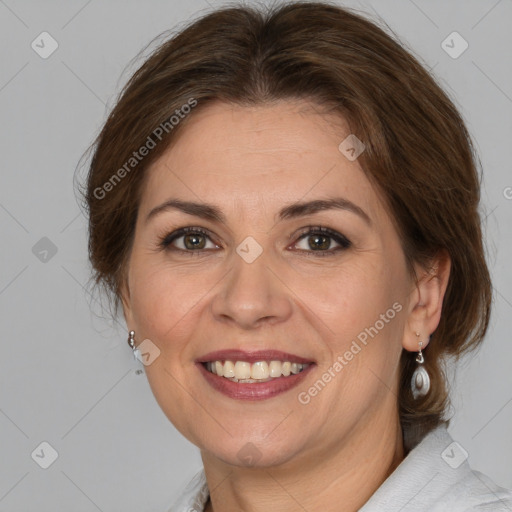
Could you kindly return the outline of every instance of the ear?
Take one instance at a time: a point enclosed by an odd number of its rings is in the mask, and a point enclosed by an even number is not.
[[[451,266],[451,258],[445,249],[439,251],[432,260],[429,268],[420,267],[416,269],[418,280],[410,296],[410,308],[404,332],[403,346],[406,350],[417,352],[419,348],[419,341],[423,342],[422,349],[428,345],[429,337],[439,325],[444,297],[448,284]]]
[[[120,296],[122,304],[123,312],[128,331],[134,329],[134,324],[133,313],[131,303],[131,298],[128,280],[127,276],[123,276],[120,288]]]

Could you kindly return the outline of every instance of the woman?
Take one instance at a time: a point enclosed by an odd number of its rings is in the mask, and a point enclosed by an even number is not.
[[[378,27],[350,11],[322,3],[298,3],[261,11],[245,7],[219,10],[200,19],[161,46],[130,79],[97,140],[87,183],[90,255],[96,283],[104,285],[123,310],[129,333],[128,342],[143,363],[155,399],[174,426],[200,449],[204,467],[176,503],[172,511],[306,511],[512,510],[512,494],[469,467],[464,450],[446,432],[448,396],[442,363],[450,356],[458,357],[482,342],[490,318],[491,284],[485,259],[478,212],[479,179],[470,138],[458,111],[421,65]]]

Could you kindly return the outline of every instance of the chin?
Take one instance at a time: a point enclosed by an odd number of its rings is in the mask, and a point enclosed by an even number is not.
[[[220,450],[218,446],[210,450],[201,450],[202,453],[207,452],[208,456],[218,459],[227,465],[250,469],[260,469],[281,466],[294,459],[300,450],[291,447],[267,446],[259,446],[249,441],[241,444],[241,448],[235,451],[230,447],[226,447],[226,450]]]
[[[226,432],[221,438],[202,440],[203,442],[192,441],[201,449],[202,455],[208,458],[215,458],[231,466],[251,468],[267,468],[284,465],[300,456],[304,451],[305,440],[303,435],[291,435],[289,427],[284,429],[278,434],[274,432],[270,440],[267,434],[277,427],[275,423],[270,428],[265,429],[265,433],[260,436],[256,435],[249,428],[244,436],[239,430],[231,436]]]

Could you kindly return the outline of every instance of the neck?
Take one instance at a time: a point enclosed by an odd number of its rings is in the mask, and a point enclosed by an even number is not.
[[[206,477],[210,491],[210,500],[205,508],[205,512],[233,512],[241,510],[248,512],[266,512],[270,509],[285,512],[304,510],[311,512],[354,512],[360,509],[404,458],[403,437],[398,417],[386,422],[368,422],[367,428],[358,430],[336,448],[330,447],[322,453],[309,456],[298,463],[288,462],[284,465],[265,468],[245,468],[227,464],[202,451],[202,455]]]

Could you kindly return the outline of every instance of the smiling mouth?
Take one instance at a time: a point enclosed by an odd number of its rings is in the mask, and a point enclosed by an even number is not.
[[[245,361],[217,360],[202,363],[206,370],[218,376],[233,382],[242,383],[259,383],[268,382],[278,378],[287,377],[300,373],[311,365],[308,363],[293,363],[289,361],[281,361],[277,360],[267,361],[260,361],[252,363]]]

